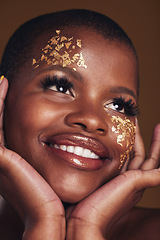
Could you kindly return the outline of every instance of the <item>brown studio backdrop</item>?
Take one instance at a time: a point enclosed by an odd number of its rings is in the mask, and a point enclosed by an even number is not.
[[[156,123],[160,122],[160,93],[159,95],[160,87],[160,69],[159,65],[160,47],[160,13],[160,0],[102,0],[81,0],[83,1],[63,0],[59,1],[49,0],[42,1],[34,0],[23,1],[19,0],[15,1],[5,0],[1,0],[0,7],[1,11],[0,16],[0,59],[4,48],[9,38],[18,26],[28,20],[41,14],[47,13],[55,11],[76,8],[85,8],[97,11],[107,15],[117,21],[128,34],[131,38],[136,48],[138,54],[140,69],[140,94],[139,103],[141,111],[140,110],[139,123],[146,148],[148,151],[153,128]],[[160,186],[146,191],[142,200],[138,205],[148,207],[160,207]]]

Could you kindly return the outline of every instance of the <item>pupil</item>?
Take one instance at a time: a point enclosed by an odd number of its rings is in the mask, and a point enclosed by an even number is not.
[[[122,110],[123,108],[123,106],[119,104],[120,105],[116,104],[114,105],[117,110]]]
[[[67,90],[65,87],[61,86],[57,86],[57,90],[63,92],[61,93],[65,93]]]

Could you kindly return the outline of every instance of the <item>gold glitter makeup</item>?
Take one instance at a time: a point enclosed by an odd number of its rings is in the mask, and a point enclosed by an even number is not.
[[[72,63],[76,63],[79,67],[87,68],[84,57],[82,52],[78,53],[75,51],[82,47],[82,43],[81,39],[76,39],[75,41],[73,37],[69,38],[65,36],[60,36],[61,32],[60,30],[56,30],[56,35],[49,40],[47,44],[43,49],[42,47],[42,52],[41,56],[39,60],[33,59],[32,64],[33,65],[35,69],[39,67],[40,63],[41,62],[45,62],[48,64],[56,65],[60,65],[64,67],[71,65]],[[74,66],[73,70],[76,71],[76,69]],[[71,56],[72,53],[72,58]]]
[[[125,152],[120,155],[120,164],[119,169],[121,168],[125,160],[126,160],[130,157],[130,153],[132,152],[135,140],[135,134],[136,128],[133,122],[129,119],[125,117],[124,119],[118,116],[111,116],[111,120],[114,124],[114,126],[112,126],[112,132],[118,134],[117,139],[117,145],[118,143],[121,147],[125,145],[123,144],[126,143],[126,146],[124,147],[128,148]]]

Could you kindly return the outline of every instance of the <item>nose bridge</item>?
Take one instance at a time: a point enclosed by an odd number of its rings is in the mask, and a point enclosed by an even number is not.
[[[88,132],[93,132],[98,131],[99,133],[104,135],[107,132],[108,128],[107,122],[105,120],[105,114],[103,111],[103,110],[100,105],[94,104],[94,103],[93,99],[89,104],[86,102],[81,104],[77,104],[73,110],[67,115],[66,116],[65,121],[67,125],[74,127],[78,127]]]

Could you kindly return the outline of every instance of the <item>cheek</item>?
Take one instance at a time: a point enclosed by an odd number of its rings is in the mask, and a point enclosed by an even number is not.
[[[126,117],[122,118],[118,116],[110,116],[112,124],[113,124],[111,128],[112,132],[114,135],[116,139],[117,145],[119,146],[120,152],[120,164],[119,169],[121,168],[124,162],[125,161],[129,158],[131,153],[132,153],[135,140],[135,134],[136,128],[133,121],[132,121]]]
[[[57,104],[54,104],[50,101],[46,99],[41,99],[43,98],[36,96],[30,96],[26,98],[20,99],[14,102],[14,108],[13,103],[9,102],[6,109],[5,124],[5,130],[7,139],[7,143],[10,148],[19,149],[20,147],[31,143],[31,139],[37,139],[37,137],[43,130],[49,128],[53,128],[52,127],[57,129],[60,124],[60,119],[62,119],[64,114],[65,114],[65,110]],[[12,121],[8,120],[12,118]]]

